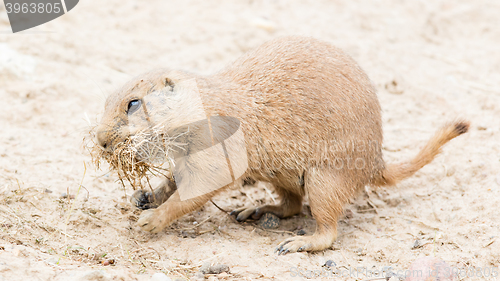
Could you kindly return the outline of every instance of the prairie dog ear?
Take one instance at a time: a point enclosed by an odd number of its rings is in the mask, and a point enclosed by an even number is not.
[[[171,128],[173,128],[207,118],[203,105],[196,79],[183,73],[175,72],[170,72],[163,76],[156,82],[158,86],[163,88],[148,92],[143,98],[144,110],[150,124],[155,125],[164,124]]]
[[[174,93],[182,92],[184,89],[183,85],[187,83],[182,83],[186,80],[192,80],[193,78],[179,71],[169,71],[162,76],[158,84],[163,85],[163,87],[161,91],[167,93],[169,92]]]
[[[165,90],[170,91],[174,91],[175,84],[172,79],[171,79],[167,77],[165,77],[163,83],[164,81]]]

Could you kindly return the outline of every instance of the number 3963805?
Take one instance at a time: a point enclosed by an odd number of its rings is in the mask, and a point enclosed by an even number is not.
[[[28,14],[39,14],[48,13],[48,14],[52,13],[59,14],[61,11],[62,7],[61,3],[41,3],[7,3],[5,5],[7,13],[14,13],[19,14],[17,13]]]

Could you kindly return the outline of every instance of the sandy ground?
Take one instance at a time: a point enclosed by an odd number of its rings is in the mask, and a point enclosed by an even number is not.
[[[312,270],[320,271],[327,260],[332,260],[345,275],[337,280],[365,280],[371,278],[367,270],[405,270],[419,256],[437,256],[456,269],[475,269],[474,278],[461,275],[460,280],[500,280],[492,277],[476,277],[500,268],[500,121],[500,3],[486,0],[398,1],[394,0],[360,1],[159,1],[86,0],[61,18],[34,29],[11,35],[4,6],[0,4],[0,95],[3,107],[0,113],[0,280],[150,280],[153,274],[162,272],[171,278],[192,279],[205,262],[230,266],[229,273],[205,276],[211,280],[222,279],[229,280],[327,278],[310,275]],[[305,207],[303,214],[282,221],[278,230],[262,230],[254,223],[237,223],[210,203],[197,212],[187,215],[159,234],[144,233],[134,224],[140,212],[131,208],[127,198],[134,190],[121,188],[116,175],[105,170],[96,171],[82,145],[82,139],[91,125],[98,121],[107,95],[134,76],[156,67],[166,67],[206,74],[220,69],[245,52],[270,39],[285,35],[307,35],[328,41],[342,48],[356,59],[376,84],[383,112],[385,142],[384,155],[389,162],[412,157],[440,125],[459,116],[472,120],[471,132],[452,141],[435,161],[396,187],[377,191],[368,189],[349,204],[339,224],[339,237],[331,249],[316,253],[300,253],[278,256],[272,252],[278,243],[302,229],[311,235],[316,225]],[[262,184],[227,191],[213,199],[222,209],[230,210],[239,206],[273,202],[273,197]]]

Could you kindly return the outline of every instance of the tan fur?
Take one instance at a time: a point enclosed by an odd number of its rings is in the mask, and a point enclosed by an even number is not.
[[[337,235],[337,222],[344,204],[366,185],[390,185],[410,176],[433,159],[440,152],[440,147],[453,138],[467,131],[468,123],[464,121],[452,123],[438,132],[413,160],[400,164],[386,166],[382,156],[382,126],[379,103],[372,83],[356,62],[342,51],[324,42],[309,38],[287,37],[269,42],[239,59],[222,71],[211,76],[203,77],[177,71],[157,70],[136,78],[108,98],[102,122],[98,130],[98,142],[110,151],[140,128],[129,128],[126,110],[130,100],[143,98],[146,94],[166,89],[176,95],[183,96],[182,89],[176,89],[176,84],[187,79],[196,79],[207,116],[231,116],[239,119],[245,136],[249,167],[245,176],[253,179],[272,183],[281,199],[280,205],[238,209],[234,213],[240,221],[250,218],[258,218],[267,211],[284,218],[300,213],[303,196],[308,195],[312,213],[317,222],[317,231],[313,236],[287,238],[278,248],[280,253],[321,250],[331,246]],[[206,203],[217,191],[190,200],[180,201],[177,191],[156,209],[144,211],[137,223],[147,231],[160,231],[174,220]],[[172,99],[171,111],[167,115],[172,128],[192,122],[191,114],[195,116],[200,108],[190,105],[190,98],[186,96],[183,102]],[[198,159],[195,163],[202,173],[209,173],[210,159]]]

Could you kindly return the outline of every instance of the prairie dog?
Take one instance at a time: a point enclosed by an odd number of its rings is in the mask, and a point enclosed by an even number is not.
[[[105,149],[110,151],[140,130],[147,129],[147,125],[154,125],[159,116],[167,118],[171,130],[198,120],[201,106],[207,116],[230,116],[238,119],[243,132],[249,166],[243,177],[272,183],[280,197],[280,204],[238,209],[233,212],[239,222],[251,218],[257,219],[265,213],[272,213],[283,219],[301,212],[303,198],[307,193],[312,213],[317,223],[316,232],[311,236],[300,236],[287,239],[277,246],[279,253],[322,250],[331,246],[337,236],[337,222],[345,203],[366,185],[381,186],[392,185],[408,177],[433,160],[445,143],[468,131],[468,121],[454,121],[443,126],[413,159],[397,164],[385,164],[382,153],[382,131],[381,110],[373,84],[354,60],[338,48],[316,39],[300,37],[286,37],[268,42],[240,58],[220,72],[210,76],[199,76],[183,72],[164,69],[155,70],[135,78],[107,99],[103,118],[97,130],[97,142]],[[222,188],[187,200],[182,200],[174,183],[165,182],[155,191],[156,203],[141,190],[134,195],[136,204],[150,204],[156,208],[143,211],[137,223],[146,231],[158,232],[183,215],[200,207]],[[152,114],[147,118],[138,116],[137,109],[145,105],[144,98],[152,93],[162,96],[167,109]],[[206,178],[210,178],[213,171],[209,168],[219,164],[210,159],[198,158],[190,163]],[[196,102],[181,84],[188,80],[195,81],[202,102]],[[138,118],[141,122],[130,123],[131,118]]]

